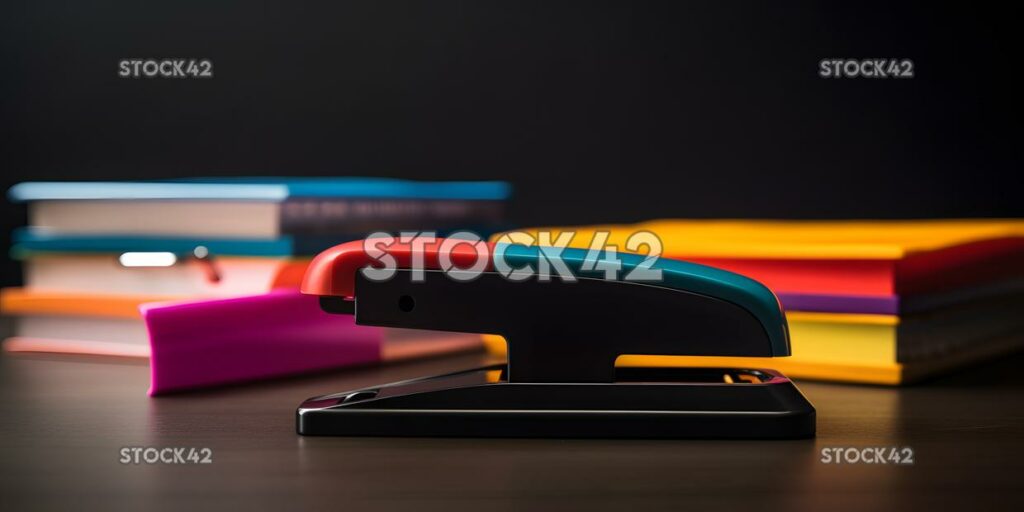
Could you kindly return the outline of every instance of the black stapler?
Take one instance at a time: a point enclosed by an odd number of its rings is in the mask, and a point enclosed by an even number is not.
[[[662,274],[657,283],[604,279],[586,272],[587,250],[561,249],[560,258],[576,279],[509,279],[495,264],[500,256],[503,268],[535,269],[548,254],[537,247],[464,243],[452,245],[437,239],[425,244],[393,244],[368,251],[365,241],[348,242],[323,252],[309,265],[301,291],[320,296],[321,308],[331,313],[354,314],[357,324],[500,335],[508,342],[508,363],[449,374],[336,393],[307,400],[297,410],[297,432],[302,435],[637,438],[804,438],[815,434],[815,410],[791,381],[774,370],[735,368],[615,368],[615,359],[624,354],[775,357],[790,355],[787,322],[776,297],[763,285],[737,274],[686,262],[621,254],[622,274],[642,266]],[[385,280],[378,275],[391,266]],[[473,275],[462,269],[474,266]]]

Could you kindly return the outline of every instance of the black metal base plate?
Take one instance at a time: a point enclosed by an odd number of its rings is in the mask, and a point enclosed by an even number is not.
[[[749,370],[706,368],[617,368],[615,384],[577,383],[510,383],[504,380],[504,364],[472,370],[307,399],[297,410],[297,432],[302,435],[321,436],[632,438],[725,438],[770,439],[814,437],[815,430],[815,410],[790,380],[771,370]]]

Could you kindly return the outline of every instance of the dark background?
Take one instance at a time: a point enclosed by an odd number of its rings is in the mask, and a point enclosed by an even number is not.
[[[511,220],[521,224],[587,223],[665,217],[784,217],[788,218],[1022,216],[1019,17],[1002,4],[974,5],[761,2],[367,1],[358,2],[6,2],[1,11],[2,187],[24,180],[132,179],[211,175],[356,175],[435,179],[505,179],[516,186]],[[822,79],[817,74],[820,58],[913,58],[917,77],[910,80]],[[214,79],[119,79],[118,60],[132,58],[211,58]],[[23,206],[4,205],[2,231],[6,248],[10,229],[24,223]],[[4,261],[3,284],[17,282],[17,267]]]

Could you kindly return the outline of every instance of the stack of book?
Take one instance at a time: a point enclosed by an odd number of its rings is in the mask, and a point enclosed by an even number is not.
[[[28,203],[29,225],[15,233],[11,255],[24,264],[24,287],[1,290],[0,310],[16,318],[16,335],[5,342],[5,350],[23,352],[56,352],[152,359],[153,393],[464,349],[472,345],[467,338],[411,336],[353,325],[351,317],[321,313],[315,299],[296,292],[310,258],[322,249],[377,232],[434,231],[440,234],[462,229],[488,233],[499,228],[510,187],[500,182],[415,182],[385,179],[333,178],[277,179],[227,178],[178,181],[135,182],[21,183],[8,191],[12,201]]]
[[[632,225],[539,228],[553,232],[552,240],[563,231],[575,231],[570,246],[588,248],[597,231],[609,232],[608,244],[623,252],[631,235],[644,231],[656,234],[662,247],[641,247],[658,251],[661,257],[691,261],[744,274],[772,288],[785,308],[790,328],[792,356],[780,359],[625,356],[616,361],[620,365],[666,365],[772,367],[792,376],[828,380],[884,384],[905,383],[1024,347],[1024,254],[1024,220],[845,221],[662,220]],[[504,341],[498,337],[486,337],[492,352],[504,353]]]

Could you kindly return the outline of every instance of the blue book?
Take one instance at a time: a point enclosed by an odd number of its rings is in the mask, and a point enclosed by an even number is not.
[[[195,178],[175,180],[104,182],[26,182],[14,185],[8,192],[9,198],[16,202],[60,200],[207,200],[262,201],[279,202],[296,198],[370,198],[400,200],[506,200],[511,192],[510,184],[498,181],[461,181],[439,182],[414,181],[384,178],[358,178],[352,177],[324,178],[224,177],[220,178]]]
[[[466,229],[486,234],[504,228],[504,204],[511,187],[505,182],[424,182],[377,178],[206,178],[182,180],[123,182],[29,182],[16,185],[8,191],[12,201],[29,203],[29,227],[16,233],[14,252],[20,255],[38,251],[103,252],[147,251],[187,252],[202,244],[214,254],[266,256],[308,255],[343,241],[361,238],[373,232],[436,231],[440,234]]]

